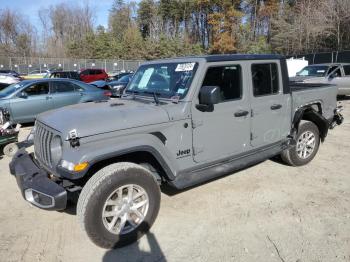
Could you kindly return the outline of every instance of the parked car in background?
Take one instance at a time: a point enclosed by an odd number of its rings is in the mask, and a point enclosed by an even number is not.
[[[99,81],[94,81],[89,83],[89,84],[101,89],[106,90],[110,90],[110,87],[108,85],[108,81],[102,80],[97,80]]]
[[[123,92],[133,75],[132,73],[128,73],[122,77],[118,80],[112,81],[108,81],[100,80],[89,83],[90,84],[104,90],[110,90],[112,94],[112,96],[119,97],[121,96]]]
[[[22,80],[20,77],[17,77],[10,74],[0,74],[0,84],[4,87],[5,85],[5,87],[12,84],[17,83]]]
[[[44,78],[67,78],[71,79],[80,80],[80,77],[78,72],[74,71],[52,71],[54,72],[47,73]]]
[[[298,72],[296,77],[291,77],[290,81],[294,82],[311,83],[324,83],[333,84],[338,87],[338,95],[341,96],[346,95],[350,95],[350,63],[332,63],[330,64],[316,64],[307,66]]]
[[[34,70],[25,75],[21,75],[22,78],[25,79],[37,79],[44,78],[44,76],[49,73],[50,73],[50,70],[49,70],[38,69]]]
[[[105,71],[104,69],[82,69],[79,74],[80,78],[83,82],[88,83],[99,80],[106,80],[108,79],[108,75]]]
[[[19,73],[13,70],[6,69],[2,69],[1,71],[0,69],[0,74],[9,74],[15,77],[20,77]]]
[[[10,113],[12,122],[20,123],[33,122],[38,114],[50,110],[73,104],[104,100],[109,99],[111,93],[97,88],[79,81],[68,79],[42,79],[38,80],[25,80],[16,84],[11,85],[0,91],[0,107],[7,109]]]
[[[112,81],[108,82],[108,85],[111,91],[112,95],[112,96],[119,97],[123,94],[124,91],[131,79],[132,79],[133,75],[134,74],[130,73],[126,75],[125,75],[118,80],[116,81]]]
[[[109,80],[111,81],[115,80],[119,80],[122,77],[126,75],[133,74],[134,74],[134,71],[122,71],[118,72],[113,72],[109,74]]]

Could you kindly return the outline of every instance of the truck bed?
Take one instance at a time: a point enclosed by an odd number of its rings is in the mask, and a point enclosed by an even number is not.
[[[303,83],[296,83],[290,82],[290,88],[292,96],[292,108],[295,112],[299,108],[305,105],[310,104],[317,103],[321,105],[322,111],[322,115],[327,119],[332,118],[334,114],[334,110],[336,107],[337,87],[333,85],[327,84]]]

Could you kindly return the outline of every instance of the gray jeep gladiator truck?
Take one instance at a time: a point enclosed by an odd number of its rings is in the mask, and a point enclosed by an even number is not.
[[[160,207],[160,185],[166,184],[179,189],[187,188],[235,171],[278,155],[289,165],[298,166],[306,164],[314,158],[329,129],[341,124],[343,119],[336,102],[337,88],[331,85],[289,84],[285,58],[277,55],[213,55],[209,56],[168,59],[148,62],[140,66],[125,91],[121,99],[75,105],[44,113],[37,118],[34,129],[34,153],[29,154],[23,149],[19,150],[10,163],[10,171],[15,176],[23,197],[37,207],[49,210],[65,210],[68,201],[77,199],[77,215],[84,230],[94,243],[105,248],[116,248],[135,241],[150,229],[156,218]]]

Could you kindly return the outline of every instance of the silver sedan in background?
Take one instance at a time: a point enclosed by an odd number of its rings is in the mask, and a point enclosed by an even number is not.
[[[109,99],[111,95],[110,91],[103,90],[76,80],[68,79],[41,79],[39,80],[27,80],[11,85],[0,91],[0,108],[5,108],[10,112],[11,120],[16,123],[20,123],[33,122],[38,114],[49,110],[56,109],[61,107],[79,103],[98,101]]]

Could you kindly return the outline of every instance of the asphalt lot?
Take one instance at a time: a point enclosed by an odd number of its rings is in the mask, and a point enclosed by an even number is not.
[[[350,100],[343,101],[345,121],[343,125],[331,131],[315,159],[307,166],[295,168],[270,160],[237,173],[197,187],[190,190],[173,194],[163,193],[160,213],[150,233],[137,243],[119,250],[105,250],[97,247],[89,241],[80,228],[72,206],[67,212],[48,212],[30,206],[21,197],[14,178],[9,174],[8,165],[10,158],[4,157],[0,162],[0,261],[168,261],[290,261],[297,262],[328,261],[350,261],[350,176],[349,172],[350,150]],[[22,138],[29,132],[30,127],[25,127],[21,133]]]

